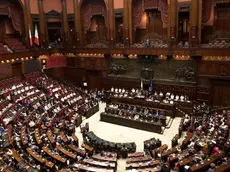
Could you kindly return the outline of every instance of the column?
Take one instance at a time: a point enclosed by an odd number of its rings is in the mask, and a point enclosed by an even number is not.
[[[198,7],[199,3],[198,0],[191,0],[190,15],[190,30],[189,37],[190,45],[195,46],[196,44],[196,42],[198,34],[197,32],[198,28],[198,17],[199,5]]]
[[[170,30],[171,28],[170,29],[171,23],[171,2],[170,1],[172,0],[168,0],[168,17],[167,30],[168,39],[170,40],[171,38]]]
[[[69,26],[67,12],[66,0],[61,0],[62,4],[62,8],[63,22],[63,27],[64,31],[63,29],[64,33],[64,42],[70,42],[70,39]]]
[[[175,45],[177,40],[177,24],[178,26],[177,19],[177,15],[178,17],[177,12],[178,14],[177,5],[177,0],[168,0],[170,1],[168,5],[169,9],[168,8],[169,12],[169,23],[168,27],[170,28],[169,32],[171,43],[171,45]]]
[[[38,0],[39,17],[39,36],[40,44],[42,45],[46,42],[46,38],[45,25],[46,21],[45,20],[43,8],[43,0]]]
[[[201,40],[202,26],[202,7],[203,9],[202,5],[202,1],[200,0],[198,6],[199,10],[198,8],[198,32],[197,30],[198,34],[198,37],[197,35],[198,39],[197,43],[200,44],[201,44]]]
[[[75,26],[75,41],[77,45],[82,44],[82,37],[81,32],[82,34],[81,30],[80,19],[80,9],[79,5],[78,0],[73,0],[74,6],[74,20],[75,24],[74,22]]]
[[[125,45],[129,45],[129,11],[128,6],[129,0],[124,0],[123,3],[124,1],[124,5],[123,20],[123,28],[124,30],[123,29],[124,43]]]
[[[114,0],[108,0],[108,25],[109,31],[108,29],[109,33],[109,40],[112,42],[110,43],[114,43],[115,39],[115,34],[114,30],[115,24],[114,9]]]
[[[33,25],[31,13],[30,6],[30,0],[25,0],[25,14],[24,12],[26,21],[25,23],[26,23],[25,27],[26,35],[26,41],[29,46],[29,27],[31,31],[32,36],[33,35],[34,35]],[[34,43],[34,40],[33,41]]]
[[[128,27],[129,25],[129,38],[130,42],[129,40],[131,46],[133,43],[133,32],[134,34],[133,22],[132,7],[132,0],[129,0],[128,6],[129,14],[128,18],[129,17],[128,19],[129,21]]]

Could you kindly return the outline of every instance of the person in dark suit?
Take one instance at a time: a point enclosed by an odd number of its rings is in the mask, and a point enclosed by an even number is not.
[[[170,172],[170,168],[168,162],[166,162],[166,164],[165,162],[161,168],[161,171],[159,172]]]

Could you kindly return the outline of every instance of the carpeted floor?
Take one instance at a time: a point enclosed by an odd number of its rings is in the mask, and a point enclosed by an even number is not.
[[[154,137],[159,138],[162,142],[162,144],[167,144],[170,149],[171,145],[171,140],[178,132],[178,127],[180,123],[180,118],[175,118],[172,123],[171,127],[169,129],[165,129],[163,134],[159,134],[141,130],[125,127],[118,125],[116,125],[100,121],[100,113],[104,111],[105,107],[105,103],[100,103],[100,108],[99,112],[98,112],[88,119],[84,119],[83,124],[84,124],[89,121],[89,127],[90,131],[94,131],[95,134],[99,137],[105,140],[124,143],[125,142],[135,142],[137,146],[136,152],[137,151],[143,151],[144,146],[143,145],[143,141]],[[124,172],[125,170],[125,160],[120,159],[118,162],[118,166],[117,171],[120,172]],[[83,140],[80,131],[80,127],[79,127],[77,128],[76,129],[76,134],[79,139],[80,146]]]

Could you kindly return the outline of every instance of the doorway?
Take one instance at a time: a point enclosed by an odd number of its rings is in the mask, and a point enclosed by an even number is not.
[[[56,44],[56,45],[61,43],[62,42],[61,31],[61,23],[57,22],[58,23],[49,23],[47,24],[48,34],[49,43],[52,45]]]
[[[230,80],[219,80],[215,79],[217,80],[212,80],[213,88],[212,95],[213,93],[212,104],[214,106],[230,106],[230,98],[229,100],[230,94]]]

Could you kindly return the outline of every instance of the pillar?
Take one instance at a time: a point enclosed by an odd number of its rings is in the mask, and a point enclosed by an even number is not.
[[[39,17],[39,35],[40,45],[43,45],[47,40],[45,28],[45,22],[46,24],[45,17],[43,9],[43,0],[38,0]]]
[[[128,27],[129,25],[129,41],[131,46],[133,43],[133,32],[134,34],[133,22],[132,7],[132,0],[127,0],[129,1],[128,8],[128,12],[129,14],[128,15],[129,19],[128,17],[129,22]]]
[[[62,9],[63,23],[64,35],[63,39],[64,37],[64,42],[70,42],[71,40],[70,41],[71,37],[70,39],[69,26],[67,12],[66,0],[61,0],[62,5]]]
[[[177,0],[168,0],[168,16],[169,14],[168,23],[168,29],[169,27],[168,34],[169,38],[171,41],[171,45],[175,45],[177,40],[177,29],[178,25],[177,21],[178,11],[177,4]]]
[[[202,4],[202,0],[199,0],[198,9],[198,32],[197,30],[198,34],[197,38],[198,36],[197,43],[200,44],[201,44],[201,40],[202,26],[202,7],[203,9]]]
[[[108,0],[108,26],[109,30],[108,28],[109,34],[109,40],[114,43],[115,39],[115,24],[114,9],[114,0]]]
[[[74,8],[74,16],[75,32],[75,41],[77,45],[82,44],[82,35],[80,21],[80,9],[79,5],[78,0],[73,0]]]
[[[199,3],[198,1],[200,0],[191,0],[190,15],[190,29],[189,38],[190,44],[191,46],[195,46],[197,44],[198,30],[198,19],[199,13],[198,15],[199,9]]]
[[[128,7],[129,3],[129,0],[124,0],[123,3],[124,1],[124,5],[123,20],[123,32],[124,40],[124,44],[127,45],[129,44],[129,11]]]
[[[31,31],[32,36],[33,34],[34,36],[33,32],[34,33],[33,29],[33,25],[31,13],[30,6],[30,0],[25,0],[25,14],[24,12],[25,16],[24,14],[25,17],[24,17],[26,21],[25,24],[26,22],[25,26],[26,36],[26,42],[28,46],[29,44],[29,27]],[[34,43],[34,40],[33,41]]]

